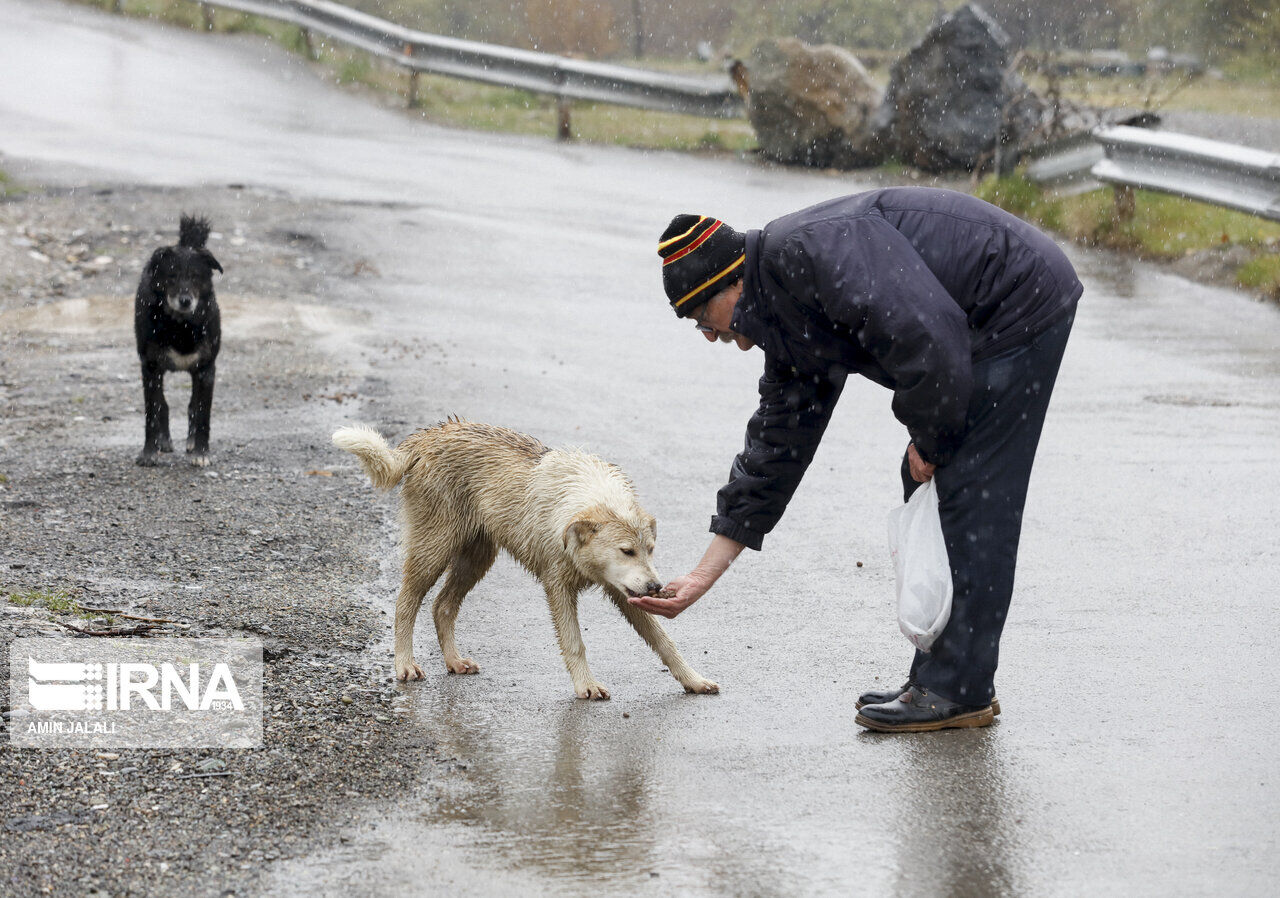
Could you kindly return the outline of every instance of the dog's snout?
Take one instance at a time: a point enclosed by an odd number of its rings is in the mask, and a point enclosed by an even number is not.
[[[652,594],[661,590],[662,584],[656,580],[650,580],[646,585],[646,593]]]

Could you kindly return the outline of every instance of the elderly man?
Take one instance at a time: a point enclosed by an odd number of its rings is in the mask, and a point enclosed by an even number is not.
[[[733,461],[728,483],[719,491],[711,544],[696,569],[670,583],[674,598],[633,598],[634,605],[672,618],[703,596],[746,546],[757,550],[781,517],[819,443],[850,371],[893,390],[892,410],[911,438],[901,465],[905,495],[934,477],[955,592],[950,620],[928,653],[917,652],[901,689],[861,695],[857,723],[887,733],[989,725],[999,710],[993,687],[1001,633],[1011,598],[1023,508],[1036,446],[1082,287],[1069,261],[1052,240],[1020,219],[965,194],[928,188],[890,188],[839,198],[790,214],[744,235],[708,216],[679,215],[660,238],[664,288],[677,316],[691,318],[706,339],[765,351],[759,408],[748,423],[744,450]]]

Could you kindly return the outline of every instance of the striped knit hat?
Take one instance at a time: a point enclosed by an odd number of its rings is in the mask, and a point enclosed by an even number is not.
[[[745,254],[745,237],[720,220],[706,216],[683,214],[675,216],[660,238],[658,253],[663,258],[663,282],[665,291],[676,314],[682,318],[742,277]]]

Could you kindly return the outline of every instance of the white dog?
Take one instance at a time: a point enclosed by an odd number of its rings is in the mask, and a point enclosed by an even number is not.
[[[618,468],[582,451],[551,450],[531,437],[498,427],[452,419],[440,425],[413,433],[394,450],[371,427],[340,428],[333,436],[334,445],[355,454],[376,488],[389,489],[402,482],[402,511],[405,533],[403,580],[395,612],[395,669],[400,679],[420,679],[424,674],[413,658],[412,634],[421,602],[447,568],[449,574],[433,605],[433,616],[446,667],[454,674],[478,673],[476,662],[460,655],[454,640],[454,623],[463,599],[489,569],[501,547],[543,582],[564,660],[578,698],[609,699],[609,692],[589,670],[577,616],[577,595],[590,586],[598,584],[689,693],[717,693],[720,687],[691,669],[655,618],[629,604],[626,597],[656,593],[660,585],[652,560],[657,521],[640,506],[631,483]]]

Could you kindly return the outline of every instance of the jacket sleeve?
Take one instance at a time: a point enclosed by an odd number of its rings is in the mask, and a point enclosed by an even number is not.
[[[734,460],[728,482],[717,494],[717,514],[713,517],[710,530],[757,550],[761,548],[764,536],[776,525],[800,482],[818,447],[844,383],[844,373],[839,373],[831,379],[798,374],[791,366],[769,361],[759,383],[760,405],[748,422],[744,448]]]
[[[948,463],[963,435],[972,385],[971,339],[965,312],[939,282],[904,235],[878,215],[820,223],[787,239],[778,268],[797,293],[808,292],[834,325],[846,328],[893,380],[892,412],[905,427],[922,458],[939,466]]]

